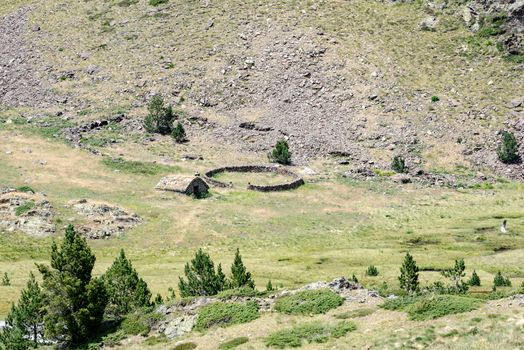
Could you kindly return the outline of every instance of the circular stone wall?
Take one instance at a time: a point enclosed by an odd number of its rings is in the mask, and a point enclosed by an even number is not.
[[[294,189],[304,185],[304,180],[293,172],[283,167],[263,165],[243,165],[239,166],[228,166],[214,169],[205,173],[205,178],[208,183],[217,187],[224,187],[222,188],[232,187],[232,185],[213,179],[212,177],[220,173],[230,172],[253,173],[275,173],[291,177],[291,181],[279,184],[271,185],[263,185],[249,184],[246,189],[264,192],[281,191]]]

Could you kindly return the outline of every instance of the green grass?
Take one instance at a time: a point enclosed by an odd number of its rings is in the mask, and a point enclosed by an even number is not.
[[[483,304],[483,301],[478,299],[464,296],[450,295],[432,295],[430,296],[408,297],[401,297],[397,299],[388,300],[381,306],[386,309],[391,310],[404,311],[408,313],[410,319],[419,321],[436,319],[447,315],[468,312],[476,309]]]
[[[35,202],[31,200],[29,200],[19,206],[15,209],[15,214],[16,216],[20,216],[30,211],[35,208]]]
[[[266,345],[269,347],[273,347],[281,349],[288,347],[298,347],[302,346],[304,342],[311,343],[326,343],[331,338],[339,338],[344,336],[348,333],[357,329],[356,324],[350,321],[342,321],[333,326],[326,325],[320,322],[314,322],[297,325],[289,329],[286,329],[272,333],[266,339]]]
[[[244,336],[242,337],[238,337],[228,341],[220,344],[218,348],[220,350],[226,350],[233,349],[239,346],[248,342],[249,342],[249,338]]]
[[[24,186],[17,187],[16,190],[21,192],[34,193],[35,193],[34,189],[30,186],[26,185],[22,185]]]
[[[334,317],[338,319],[348,319],[364,317],[372,314],[376,311],[375,309],[367,308],[363,308],[361,309],[353,310],[349,311],[339,314],[335,315]]]
[[[124,319],[120,325],[119,329],[123,334],[130,335],[138,335],[147,336],[151,330],[151,325],[156,322],[161,320],[165,317],[163,315],[153,312],[148,309],[141,309],[127,315],[126,315]]]
[[[172,348],[172,350],[192,350],[197,348],[197,344],[196,344],[192,342],[187,342],[185,343],[179,344]]]
[[[249,322],[258,318],[259,316],[259,309],[256,302],[238,303],[228,303],[218,302],[211,305],[203,307],[198,314],[195,329],[201,331],[215,326],[226,327],[231,325]]]
[[[337,294],[329,290],[314,290],[312,291],[302,291],[290,296],[285,296],[278,299],[275,304],[275,310],[282,313],[291,314],[318,314],[325,313],[342,305],[344,299]]]
[[[175,167],[167,166],[159,164],[136,161],[131,161],[125,160],[121,158],[104,158],[102,161],[103,164],[109,168],[114,170],[136,175],[156,175],[164,173],[173,172],[178,169]]]
[[[159,6],[159,5],[168,3],[168,0],[149,0],[149,5],[154,6]]]

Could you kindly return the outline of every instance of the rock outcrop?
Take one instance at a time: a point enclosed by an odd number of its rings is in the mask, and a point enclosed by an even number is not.
[[[54,233],[57,230],[53,221],[53,209],[50,203],[44,194],[18,191],[13,189],[4,188],[0,190],[0,229],[8,231],[20,231],[32,236],[46,236]]]
[[[101,202],[90,201],[84,199],[70,202],[69,206],[73,208],[77,214],[83,218],[83,223],[77,226],[77,230],[90,239],[103,239],[118,235],[135,226],[142,223],[142,219],[136,214],[127,211],[117,206]]]

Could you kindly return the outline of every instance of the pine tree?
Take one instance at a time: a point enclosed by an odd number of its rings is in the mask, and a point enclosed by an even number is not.
[[[391,167],[395,172],[400,173],[406,173],[408,170],[406,166],[404,158],[398,155],[394,157],[392,161]]]
[[[465,264],[463,259],[458,259],[460,260],[455,260],[455,264],[453,268],[447,269],[441,272],[443,276],[451,279],[452,285],[449,291],[453,293],[458,293],[462,294],[467,292],[468,288],[467,284],[466,284],[461,280],[466,274],[464,273],[465,269]]]
[[[400,286],[404,290],[409,293],[413,293],[417,291],[419,286],[418,275],[419,268],[416,264],[416,262],[411,255],[407,253],[404,260],[403,264],[400,269],[401,275],[399,276]]]
[[[59,248],[53,241],[51,256],[51,267],[43,265],[37,265],[43,276],[43,287],[46,305],[44,321],[46,337],[68,344],[77,344],[88,339],[100,325],[107,302],[107,294],[102,281],[91,276],[92,271],[96,259],[86,241],[75,231],[73,226],[69,225],[66,231],[64,240]]]
[[[154,305],[160,305],[164,303],[163,299],[161,295],[162,294],[157,293],[157,294],[154,299],[153,302]]]
[[[255,288],[255,284],[252,278],[251,273],[247,271],[244,265],[238,248],[237,248],[235,256],[234,261],[231,267],[231,283],[230,287],[233,288],[248,287],[253,289]]]
[[[472,274],[471,278],[468,283],[469,283],[470,286],[481,286],[481,282],[480,279],[475,270],[474,270]]]
[[[518,144],[515,137],[513,133],[505,131],[502,136],[502,141],[497,150],[497,154],[500,161],[504,163],[509,164],[518,163],[520,159],[518,152]]]
[[[496,287],[500,287],[511,286],[511,280],[510,282],[509,278],[505,278],[500,271],[498,271],[494,278],[493,284],[494,288]]]
[[[269,280],[266,285],[266,291],[272,291],[274,290],[271,280]]]
[[[179,289],[182,297],[197,296],[205,296],[216,295],[218,292],[223,290],[226,284],[226,278],[222,271],[221,265],[219,264],[216,273],[215,271],[214,264],[209,255],[200,248],[195,254],[195,258],[191,260],[191,264],[187,263],[184,270],[187,281],[180,277],[179,278]]]
[[[156,95],[152,97],[152,98],[148,106],[148,114],[144,120],[144,126],[148,132],[153,133],[158,133],[164,135],[169,135],[173,129],[172,127],[173,121],[176,117],[173,111],[172,106],[165,106],[164,101],[161,95]]]
[[[137,308],[150,305],[151,294],[145,281],[139,277],[131,262],[127,258],[123,249],[122,249],[110,268],[106,272],[102,278],[108,295],[108,306],[106,312],[117,317],[124,315]]]
[[[18,316],[18,310],[14,304],[12,304],[11,309],[7,317],[5,322],[5,326],[0,332],[0,349],[2,349],[2,345],[7,350],[27,350],[32,344],[27,338],[27,336],[22,328],[18,326],[17,320]]]
[[[184,142],[186,139],[186,134],[185,130],[183,126],[180,122],[178,122],[175,128],[172,130],[171,135],[175,142],[180,143]]]
[[[289,146],[286,140],[282,139],[281,139],[279,140],[278,140],[274,148],[270,154],[269,153],[269,157],[270,161],[271,161],[286,165],[286,164],[290,164],[291,160],[291,153],[289,150]]]
[[[4,286],[9,286],[11,285],[9,276],[8,276],[7,272],[4,272],[4,274],[2,278],[1,285]]]

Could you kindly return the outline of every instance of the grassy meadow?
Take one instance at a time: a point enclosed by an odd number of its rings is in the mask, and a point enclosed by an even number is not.
[[[63,206],[71,200],[86,198],[100,200],[119,205],[140,215],[145,222],[121,236],[106,240],[89,241],[97,257],[96,274],[102,273],[123,248],[154,292],[166,295],[169,287],[176,286],[184,265],[200,246],[209,252],[214,260],[227,266],[231,263],[235,248],[239,248],[259,287],[263,287],[270,278],[274,285],[289,287],[354,273],[365,285],[378,285],[385,281],[392,289],[398,286],[397,275],[405,252],[411,251],[422,270],[422,283],[442,279],[438,270],[452,265],[454,259],[465,258],[468,275],[475,269],[483,282],[482,290],[489,291],[493,275],[500,270],[518,286],[524,279],[524,267],[521,262],[524,249],[523,184],[500,182],[491,189],[472,189],[422,188],[415,185],[396,185],[385,179],[361,182],[345,179],[333,171],[329,176],[329,160],[315,162],[311,167],[324,174],[321,180],[311,179],[305,186],[293,191],[278,193],[261,193],[248,191],[239,186],[233,189],[213,189],[209,198],[198,200],[172,193],[155,191],[154,186],[161,176],[173,172],[192,173],[220,165],[225,158],[242,162],[231,150],[224,149],[219,160],[206,151],[204,161],[188,162],[177,160],[177,150],[170,157],[168,166],[144,162],[147,147],[139,151],[130,146],[127,153],[118,146],[107,149],[126,159],[141,162],[142,167],[153,166],[154,175],[138,173],[124,167],[115,169],[103,158],[78,149],[73,149],[59,141],[41,137],[28,129],[17,127],[5,127],[0,133],[3,142],[0,146],[0,183],[12,186],[29,185],[38,191],[46,193],[55,210],[58,233],[52,238],[34,238],[18,233],[3,233],[0,237],[0,273],[7,272],[12,278],[12,286],[3,288],[0,298],[0,316],[5,315],[24,283],[30,270],[35,270],[34,262],[47,262],[52,239],[60,240],[65,225],[79,221],[73,212]],[[376,277],[364,276],[368,265],[376,265],[380,274]],[[509,234],[501,234],[498,227],[504,217],[509,221]],[[40,165],[39,160],[46,160],[46,165]],[[247,158],[246,163],[258,160]]]

